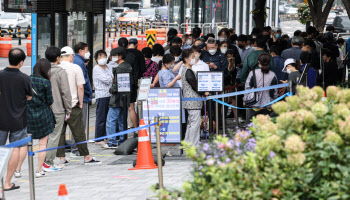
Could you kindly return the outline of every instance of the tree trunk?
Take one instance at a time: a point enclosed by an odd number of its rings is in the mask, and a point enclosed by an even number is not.
[[[261,32],[263,28],[265,23],[265,8],[266,0],[256,0],[255,7],[256,8],[255,11],[258,11],[253,15],[253,19],[255,23],[256,27],[260,29]]]
[[[323,7],[323,1],[317,0],[309,0],[310,13],[311,13],[313,24],[316,29],[320,32],[323,32],[328,16],[333,4],[334,0],[328,0],[326,5],[324,9],[322,9]],[[349,0],[344,0],[347,1]]]
[[[343,3],[349,17],[350,19],[350,1],[348,0],[342,0]]]

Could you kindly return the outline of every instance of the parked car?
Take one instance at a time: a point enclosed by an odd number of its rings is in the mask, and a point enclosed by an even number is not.
[[[130,10],[137,11],[142,7],[142,3],[140,2],[125,2],[123,6],[126,7],[128,7]]]
[[[166,23],[168,23],[168,6],[161,6],[163,7],[158,7],[158,11],[161,18],[161,22]],[[175,11],[174,13],[176,13]]]
[[[160,17],[159,12],[157,8],[142,8],[140,9],[139,10],[139,11],[142,17],[144,17],[144,19],[148,22],[160,22],[161,20],[161,15]]]
[[[3,33],[8,33],[8,29],[9,27],[13,28],[13,29],[12,33],[16,34],[12,36],[16,37],[18,36],[18,31],[16,27],[20,26],[22,30],[27,30],[28,26],[32,25],[31,24],[31,22],[24,14],[20,13],[10,13],[0,12],[0,26],[2,30],[0,31]],[[27,33],[23,35],[26,37],[28,37]]]
[[[348,16],[346,15],[342,15],[344,16],[336,16],[333,22],[333,26],[335,27],[335,33],[349,33],[350,31],[350,20]]]
[[[139,12],[131,11],[126,11],[128,12],[124,12],[119,16],[118,21],[119,24],[131,24],[131,23],[135,25],[136,23],[140,23],[145,21],[144,16],[143,18]]]
[[[332,11],[330,11],[330,12],[327,19],[326,24],[326,25],[330,25],[334,23],[333,22],[336,16],[337,16],[336,12]]]
[[[129,8],[125,7],[112,7],[112,10],[116,11],[115,12],[115,16],[117,19],[120,15],[122,13],[131,10]]]
[[[116,17],[115,11],[112,9],[110,10],[106,10],[106,25],[108,26],[109,24],[113,24],[115,23],[117,18]]]
[[[286,13],[289,17],[298,17],[298,8],[292,7],[291,8],[290,7]]]
[[[286,14],[286,10],[284,6],[283,5],[279,5],[279,14]]]

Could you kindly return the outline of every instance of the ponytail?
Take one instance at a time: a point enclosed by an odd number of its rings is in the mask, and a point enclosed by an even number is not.
[[[258,58],[258,62],[260,63],[261,67],[261,68],[262,73],[266,73],[265,74],[269,73],[270,69],[270,65],[269,67],[271,59],[270,55],[266,53],[261,53],[263,54],[260,54]]]
[[[161,59],[158,64],[158,71],[160,71],[162,67],[163,63],[163,61]]]

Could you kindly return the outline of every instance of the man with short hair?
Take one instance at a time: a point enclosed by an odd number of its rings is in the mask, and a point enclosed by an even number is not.
[[[203,51],[202,54],[202,60],[209,65],[211,71],[225,71],[225,68],[226,70],[228,66],[228,62],[226,56],[219,51],[218,50],[218,44],[217,44],[215,39],[213,38],[209,38],[206,45],[207,49],[207,51]]]
[[[69,119],[65,121],[61,133],[61,138],[60,136],[59,146],[64,146],[66,141],[65,139],[66,129],[68,124],[76,143],[82,142],[86,140],[83,124],[83,117],[82,110],[83,106],[84,88],[85,80],[83,72],[81,68],[77,65],[73,64],[74,56],[74,52],[72,48],[68,46],[61,48],[62,61],[59,66],[63,68],[66,72],[68,76],[68,80],[72,99],[72,111]],[[84,164],[87,165],[101,164],[101,162],[90,156],[87,146],[87,143],[77,145],[80,156],[84,156]],[[60,158],[60,163],[63,165],[67,165],[69,164],[65,157],[65,150],[66,149],[62,148],[57,150],[56,156]]]
[[[87,60],[89,60],[91,55],[87,44],[82,42],[77,43],[74,47],[75,54],[73,63],[79,65],[81,68],[83,72],[85,81],[84,88],[83,110],[82,109],[83,115],[83,123],[84,129],[85,131],[86,125],[88,108],[88,104],[92,101],[92,89],[87,68],[85,64]]]
[[[51,76],[50,80],[52,88],[52,91],[54,102],[52,106],[52,110],[55,116],[56,123],[55,126],[54,133],[50,134],[48,138],[47,148],[53,148],[57,147],[60,139],[61,134],[65,121],[69,119],[72,111],[72,98],[69,85],[68,76],[66,72],[63,68],[59,66],[61,58],[61,50],[55,46],[51,46],[46,49],[45,54],[46,59],[48,59],[51,64]],[[43,171],[47,172],[58,171],[63,167],[54,165],[54,160],[56,156],[57,148],[46,153],[45,163],[43,165]]]
[[[179,46],[181,49],[182,45],[182,39],[179,37],[175,37],[172,39],[171,46],[169,47],[174,46]],[[170,48],[166,51],[165,50],[165,54],[170,54]]]
[[[22,66],[26,57],[24,51],[18,48],[10,49],[8,56],[10,66],[0,71],[0,146],[5,145],[8,137],[11,144],[12,143],[26,138],[27,134],[26,126],[27,127],[26,105],[27,101],[32,99],[32,87],[30,78],[19,70]],[[17,189],[21,187],[10,182],[16,170],[16,168],[19,162],[20,154],[20,148],[26,146],[26,144],[19,147],[13,148],[8,164],[5,182],[3,186],[6,191]]]
[[[291,43],[292,43],[292,47],[283,51],[281,55],[283,58],[287,59],[291,58],[295,60],[300,61],[300,55],[303,51],[301,49],[302,44],[303,46],[304,40],[303,38],[299,36],[295,36],[294,38],[293,36]]]
[[[125,61],[125,50],[123,47],[119,47],[112,50],[114,55],[112,56],[117,57],[117,61],[118,67],[113,68],[113,73],[114,77],[113,84],[110,90],[111,95],[111,100],[109,106],[110,107],[108,113],[106,125],[106,132],[107,136],[114,134],[116,130],[116,125],[118,125],[120,131],[126,130],[128,128],[123,125],[123,118],[123,109],[128,109],[123,106],[123,100],[120,92],[118,91],[117,74],[122,73],[132,73],[132,66]],[[116,148],[123,140],[127,139],[125,135],[120,137],[120,141],[117,141],[116,137],[109,138],[108,143],[103,146],[106,148]],[[130,93],[126,93],[127,99],[126,103],[128,108],[130,103]],[[130,82],[131,86],[133,84],[131,78]]]
[[[288,80],[288,74],[282,71],[284,67],[285,58],[284,60],[284,58],[279,55],[281,55],[281,51],[279,47],[276,45],[274,45],[270,48],[269,52],[273,59],[274,64],[274,68],[273,70],[276,75],[277,79],[278,79],[278,83],[282,83],[279,81],[284,80]]]

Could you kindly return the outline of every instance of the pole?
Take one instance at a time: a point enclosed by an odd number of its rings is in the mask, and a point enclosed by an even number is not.
[[[126,130],[128,129],[127,124],[127,114],[128,110],[127,103],[127,97],[125,93],[123,93],[123,129]],[[128,135],[126,134],[125,133],[123,140],[123,141],[127,140]],[[120,129],[119,131],[121,131]]]
[[[235,116],[234,116],[236,120],[236,127],[239,127],[239,122],[238,113],[238,109],[237,108],[233,108],[236,110]],[[235,96],[236,102],[236,107],[238,107],[238,95]],[[236,86],[235,91],[236,93],[238,90]]]
[[[215,125],[216,123],[216,134],[218,137],[219,131],[219,112],[218,114],[219,110],[218,102],[215,103],[216,120]],[[218,95],[218,92],[216,92],[216,95]]]
[[[86,121],[87,119],[86,124],[86,133],[87,139],[85,140],[89,140],[89,104],[87,104],[87,116],[86,114],[87,118]]]
[[[208,107],[209,111],[208,109],[209,114],[208,112],[209,118],[209,134],[212,134],[213,132],[213,120],[212,105],[212,100],[208,100],[209,108]]]
[[[222,121],[223,135],[225,135],[225,106],[224,105],[220,105],[222,106]],[[224,98],[222,98],[223,103],[224,102]]]
[[[18,32],[19,36],[18,45],[22,45],[21,40],[21,28],[22,27],[18,26]]]
[[[152,123],[151,122],[149,115],[149,108],[150,110],[148,102],[148,97],[147,99],[147,108],[148,120],[148,124]],[[149,138],[151,144],[151,129],[152,128],[148,127],[149,131]]]
[[[28,155],[29,174],[30,193],[30,200],[35,200],[35,191],[34,172],[33,159],[33,155]],[[31,138],[30,142],[28,142],[28,152],[32,152],[33,150],[32,145],[33,147],[33,143]],[[33,134],[28,134],[28,137],[31,137],[32,135]]]
[[[5,193],[4,190],[5,192],[4,188],[4,184],[3,177],[1,177],[2,191],[2,200],[5,200]]]
[[[159,185],[159,189],[163,189],[163,180],[162,163],[161,151],[160,136],[160,122],[161,124],[159,117],[155,117],[155,122],[157,122],[158,123],[155,128],[156,128],[157,152],[157,157],[158,171]]]

